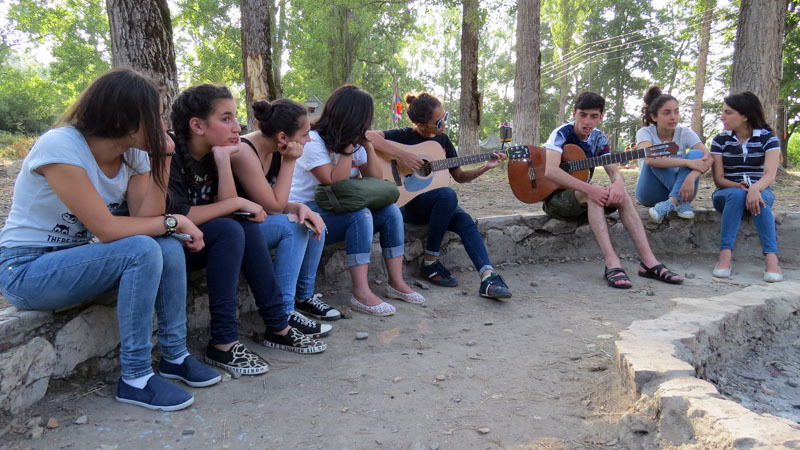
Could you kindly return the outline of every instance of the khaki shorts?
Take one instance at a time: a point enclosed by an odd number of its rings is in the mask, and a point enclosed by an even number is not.
[[[582,221],[584,222],[588,220],[587,212],[588,210],[587,205],[581,204],[575,195],[575,189],[567,189],[565,190],[557,190],[546,199],[544,200],[543,207],[544,212],[551,217],[565,221]],[[605,214],[611,214],[618,209],[613,206],[607,206],[605,209]]]

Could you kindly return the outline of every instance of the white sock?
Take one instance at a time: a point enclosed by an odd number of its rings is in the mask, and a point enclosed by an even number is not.
[[[162,358],[166,361],[172,364],[174,364],[179,365],[183,363],[185,359],[188,355],[188,353],[176,359],[172,359]]]
[[[141,377],[130,379],[122,379],[125,383],[133,387],[138,389],[142,389],[147,385],[147,381],[155,374],[151,373]]]

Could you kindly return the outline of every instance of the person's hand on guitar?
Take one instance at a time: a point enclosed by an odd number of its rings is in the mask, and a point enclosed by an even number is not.
[[[492,154],[491,158],[487,160],[484,164],[485,169],[488,170],[499,166],[503,161],[507,159],[507,154],[503,153],[496,152]]]
[[[415,171],[422,167],[424,163],[423,160],[413,153],[406,151],[402,149],[398,149],[397,159],[407,167],[412,170]]]

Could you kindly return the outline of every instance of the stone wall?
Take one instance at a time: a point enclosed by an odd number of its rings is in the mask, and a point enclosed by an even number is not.
[[[119,335],[115,324],[114,293],[108,293],[79,307],[64,311],[19,311],[11,306],[0,311],[0,412],[15,412],[31,405],[43,397],[51,378],[66,378],[78,374],[112,372],[118,367]],[[494,264],[501,266],[508,263],[545,263],[549,261],[600,256],[599,251],[588,225],[563,222],[538,214],[483,218],[477,221]],[[701,255],[711,258],[718,252],[719,214],[712,211],[697,211],[697,217],[690,221],[675,219],[656,225],[646,224],[652,249],[668,263],[676,258],[693,258]],[[317,285],[320,292],[349,287],[343,243],[326,248],[321,262]],[[209,320],[207,291],[202,271],[189,274],[189,289],[187,303],[188,328],[190,333],[202,332],[207,328]],[[776,217],[782,261],[790,262],[800,261],[800,235],[796,231],[800,225],[800,213],[782,213]],[[448,232],[443,243],[441,260],[452,270],[475,270],[457,236]],[[406,271],[415,274],[425,245],[426,231],[424,227],[408,226],[406,230]],[[760,255],[760,244],[751,219],[745,218],[737,243],[736,255]],[[635,249],[620,221],[612,216],[609,220],[611,236],[618,254],[635,255]],[[239,285],[240,313],[255,312],[255,306],[249,290],[243,282]],[[370,267],[370,279],[385,279],[384,264],[373,263]],[[372,262],[381,261],[379,245],[373,245]]]

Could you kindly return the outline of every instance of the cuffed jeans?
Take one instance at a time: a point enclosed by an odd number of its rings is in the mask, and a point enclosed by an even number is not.
[[[711,195],[714,208],[722,213],[720,240],[720,250],[733,249],[742,217],[745,212],[749,213],[746,208],[746,201],[747,191],[739,187],[719,188]],[[775,199],[774,194],[769,187],[761,191],[761,195],[767,206],[761,206],[759,215],[753,215],[753,220],[760,238],[763,253],[778,253],[776,230],[772,209]]]
[[[326,236],[323,232],[320,242],[313,238],[311,233],[304,225],[297,222],[290,221],[287,214],[269,215],[260,227],[267,246],[270,250],[275,249],[275,257],[274,261],[275,279],[282,294],[284,310],[287,315],[294,311],[295,297],[302,299],[310,298],[313,294],[316,275]]]
[[[458,198],[454,190],[448,187],[442,187],[423,193],[412,200],[401,209],[405,222],[412,224],[429,226],[425,253],[434,256],[439,255],[445,232],[449,230],[459,235],[463,245],[479,274],[487,270],[493,270],[487,251],[482,238],[472,217],[458,206]]]
[[[685,167],[679,167],[657,168],[642,163],[640,172],[635,191],[636,198],[640,204],[650,207],[662,201],[666,200],[670,197],[674,197],[682,201],[679,192],[686,178],[692,169]],[[690,160],[701,159],[704,154],[701,150],[695,149],[691,149],[681,156],[675,156],[675,158],[681,158]],[[695,182],[695,194],[699,186],[699,177]]]
[[[315,202],[311,201],[306,203],[312,210],[320,214],[326,225],[327,231],[326,244],[332,244],[345,240],[348,267],[358,266],[369,263],[371,251],[373,235],[376,231],[380,233],[379,241],[381,246],[384,259],[390,259],[404,254],[404,228],[402,215],[395,203],[382,208],[372,209],[365,208],[354,212],[336,213],[323,210]]]
[[[157,337],[163,356],[168,359],[177,359],[186,354],[186,266],[180,242],[173,238],[140,236],[132,236],[108,243],[96,243],[61,249],[34,247],[0,248],[0,286],[6,299],[20,310],[43,310],[68,308],[77,305],[90,298],[118,288],[117,311],[121,345],[120,354],[123,379],[131,379],[151,374],[151,355],[152,315],[155,308],[158,324]]]
[[[227,344],[238,340],[238,297],[237,293],[240,269],[243,272],[253,294],[258,311],[269,331],[279,331],[288,327],[288,315],[284,310],[280,291],[276,283],[272,261],[258,223],[246,220],[236,220],[228,218],[216,218],[199,226],[204,238],[205,246],[201,251],[195,253],[187,251],[187,270],[191,271],[205,267],[209,299],[211,344]]]

